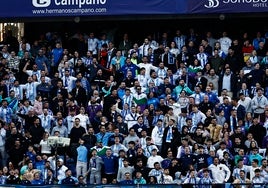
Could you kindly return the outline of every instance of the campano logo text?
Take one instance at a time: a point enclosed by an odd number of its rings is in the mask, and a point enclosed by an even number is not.
[[[51,0],[32,0],[32,2],[33,6],[38,7],[47,7],[51,4]]]
[[[101,5],[106,4],[106,0],[54,0],[54,5],[57,6],[78,6],[80,8],[85,5]],[[51,0],[32,0],[32,2],[33,6],[38,7],[47,7],[51,5]]]

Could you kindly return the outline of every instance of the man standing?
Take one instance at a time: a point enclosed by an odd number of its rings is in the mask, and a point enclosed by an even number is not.
[[[230,68],[228,66],[225,70],[224,74],[222,74],[219,78],[219,86],[218,91],[222,91],[220,90],[225,89],[227,90],[229,96],[232,97],[234,96],[235,97],[237,96],[236,79],[236,75],[232,73]]]
[[[206,128],[209,130],[211,139],[212,139],[213,143],[214,144],[218,142],[219,142],[220,138],[220,132],[221,134],[222,126],[218,124],[217,125],[217,121],[216,117],[212,117],[211,122],[211,124]]]
[[[220,184],[215,186],[220,188],[222,187],[225,187],[225,184],[229,179],[231,175],[231,173],[229,169],[225,164],[221,164],[219,163],[219,159],[218,157],[214,157],[213,164],[211,164],[208,168],[212,173],[212,178],[214,179],[215,183]]]
[[[123,176],[127,173],[132,174],[134,170],[134,167],[130,166],[129,167],[129,162],[127,158],[125,158],[123,162],[123,167],[121,167],[118,171],[117,177],[117,181],[120,182],[124,180]],[[132,179],[132,178],[133,177],[129,178]]]
[[[1,121],[2,119],[5,123],[10,124],[12,120],[13,111],[12,110],[8,105],[8,103],[6,99],[3,99],[2,102],[2,106],[0,108],[0,115]]]
[[[89,161],[89,168],[88,173],[90,173],[90,184],[100,184],[101,182],[101,171],[103,163],[103,161],[101,157],[97,156],[97,151],[96,149],[92,149],[91,154],[92,156]]]
[[[162,147],[163,145],[162,152],[162,156],[166,156],[169,149],[171,149],[175,157],[177,154],[177,146],[179,145],[180,135],[180,134],[175,124],[176,121],[173,118],[169,120],[167,126],[164,131],[163,136],[163,142]]]
[[[82,79],[77,79],[75,82],[75,86],[71,91],[71,93],[70,93],[75,100],[76,100],[78,105],[81,106],[86,107],[87,103],[87,95],[86,90],[82,87],[81,80]]]
[[[87,171],[87,167],[88,159],[87,160],[88,155],[88,151],[86,147],[85,148],[84,143],[85,141],[81,138],[80,137],[79,142],[80,146],[76,148],[77,154],[77,160],[76,167],[77,179],[80,175],[85,176]]]
[[[257,95],[254,97],[253,98],[251,102],[252,110],[253,108],[254,116],[260,117],[259,118],[262,123],[263,122],[265,121],[265,117],[264,112],[265,107],[268,103],[268,102],[267,98],[263,95],[263,90],[262,88],[258,88],[257,90],[256,88]]]
[[[254,116],[253,119],[252,124],[249,128],[248,132],[251,133],[252,133],[252,135],[255,141],[257,142],[258,146],[261,146],[262,145],[262,141],[264,137],[266,134],[266,129],[261,125],[257,116]]]
[[[98,51],[98,44],[99,40],[98,39],[94,37],[94,33],[92,32],[90,32],[89,37],[87,42],[88,46],[88,51],[91,51],[92,52],[94,57],[97,57]]]
[[[40,123],[40,119],[38,117],[34,120],[34,124],[30,127],[29,132],[31,136],[32,144],[36,146],[39,145],[40,142],[42,138],[45,131],[43,127],[42,127]]]
[[[112,156],[112,151],[109,147],[106,151],[106,155],[102,157],[103,163],[104,164],[103,167],[104,167],[103,171],[107,180],[108,183],[111,183],[114,178],[116,178],[117,167],[118,165],[117,160],[117,156],[116,158],[113,154]],[[102,177],[104,177],[103,175]]]

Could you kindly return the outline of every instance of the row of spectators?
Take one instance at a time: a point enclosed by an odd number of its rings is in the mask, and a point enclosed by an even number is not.
[[[0,112],[1,124],[0,147],[2,161],[0,173],[1,184],[70,184],[83,186],[87,184],[144,184],[148,183],[179,184],[187,183],[201,184],[233,182],[238,183],[267,183],[268,174],[266,157],[268,116],[268,61],[267,34],[263,37],[259,31],[252,41],[245,33],[242,39],[230,39],[225,31],[219,39],[215,39],[210,31],[203,36],[191,30],[191,36],[185,36],[178,29],[174,37],[169,38],[167,33],[163,33],[161,40],[157,41],[150,35],[145,37],[143,44],[131,43],[126,33],[118,47],[103,34],[100,39],[96,38],[93,32],[88,35],[79,33],[64,41],[60,35],[48,33],[32,44],[24,40],[19,43],[14,40],[4,40],[1,52],[0,75],[0,95],[1,103]],[[51,136],[70,139],[70,146],[52,146],[48,141]]]

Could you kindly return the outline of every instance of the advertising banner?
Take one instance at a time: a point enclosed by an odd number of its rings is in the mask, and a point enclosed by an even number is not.
[[[76,16],[88,16],[127,15],[180,15],[184,14],[188,15],[195,14],[225,13],[262,12],[268,12],[268,0],[9,0],[1,3],[0,12],[0,18],[14,18],[43,17]]]
[[[190,14],[197,14],[202,13],[200,14],[219,13],[247,13],[268,12],[268,0],[198,0],[200,1],[194,0],[189,0],[188,3],[188,8],[187,13]]]
[[[68,16],[90,16],[113,15],[137,15],[168,14],[185,14],[187,9],[187,0],[26,0],[9,0],[1,3],[0,13],[0,17],[35,17]]]

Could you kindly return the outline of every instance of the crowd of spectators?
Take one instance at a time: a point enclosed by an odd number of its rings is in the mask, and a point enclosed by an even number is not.
[[[127,33],[122,36],[122,40],[117,46],[102,33],[98,39],[93,32],[86,34],[78,33],[68,38],[52,32],[40,35],[40,38],[29,44],[25,38],[18,42],[9,32],[1,43],[0,82],[0,98],[1,102],[0,113],[0,152],[1,156],[0,173],[0,184],[44,185],[63,184],[84,186],[90,184],[201,184],[222,184],[227,182],[236,184],[243,183],[268,183],[267,151],[268,143],[268,33],[255,32],[255,38],[249,38],[250,34],[245,32],[240,38],[229,37],[225,31],[219,39],[213,38],[212,32],[198,33],[191,29],[189,35],[177,30],[172,33],[163,33],[157,41],[151,35],[145,36],[143,44],[139,44],[129,38]],[[70,146],[57,147],[47,144],[50,136],[70,138]]]

